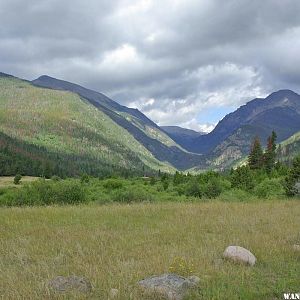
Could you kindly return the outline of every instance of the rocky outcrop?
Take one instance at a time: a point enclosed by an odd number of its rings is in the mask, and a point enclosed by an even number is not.
[[[187,278],[173,274],[162,274],[164,275],[154,276],[142,280],[138,283],[141,288],[148,294],[154,294],[162,296],[170,300],[182,300],[188,292],[191,289],[197,286],[200,280],[197,276],[192,276]]]

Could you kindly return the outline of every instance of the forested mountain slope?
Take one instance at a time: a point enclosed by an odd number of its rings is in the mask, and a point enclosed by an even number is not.
[[[113,169],[141,171],[146,168],[166,170],[172,169],[168,164],[160,162],[126,130],[117,124],[107,115],[76,94],[71,92],[46,89],[34,86],[28,82],[12,77],[1,75],[0,80],[0,134],[0,143],[2,152],[13,152],[19,154],[36,157],[40,157],[47,162],[49,168],[58,168],[56,161],[52,156],[65,157],[72,161],[76,161],[73,168],[75,173],[91,172],[91,168],[96,172],[106,172]],[[36,149],[32,153],[23,149],[30,146]],[[49,159],[44,158],[50,155]]]

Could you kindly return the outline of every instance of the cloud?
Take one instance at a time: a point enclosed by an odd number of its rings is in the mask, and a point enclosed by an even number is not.
[[[130,0],[101,1],[59,0],[40,1],[36,0],[1,0],[0,5],[0,71],[31,79],[44,74],[76,82],[104,93],[123,104],[139,108],[155,121],[162,125],[180,125],[199,130],[203,128],[208,131],[217,122],[216,117],[222,117],[222,113],[232,110],[249,100],[259,96],[265,96],[272,91],[283,88],[289,88],[299,92],[300,72],[300,20],[299,16],[300,0],[248,0],[244,1],[228,0]]]

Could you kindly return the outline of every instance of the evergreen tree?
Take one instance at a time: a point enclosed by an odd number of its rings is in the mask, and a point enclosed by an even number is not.
[[[255,184],[254,178],[249,166],[243,166],[239,167],[235,170],[233,172],[230,179],[232,188],[236,188],[244,190],[249,192],[250,191],[254,188]]]
[[[263,164],[263,152],[262,147],[260,142],[259,137],[255,137],[255,138],[252,144],[250,153],[248,157],[248,162],[250,169],[261,169]]]
[[[289,173],[285,179],[285,189],[287,196],[293,196],[300,192],[300,186],[299,188],[300,182],[300,155],[294,159],[292,167],[289,172]]]
[[[266,151],[264,155],[264,163],[266,171],[269,173],[271,172],[275,165],[276,159],[276,144],[277,136],[275,132],[276,131],[272,131],[271,137],[270,135],[268,139],[267,147]]]

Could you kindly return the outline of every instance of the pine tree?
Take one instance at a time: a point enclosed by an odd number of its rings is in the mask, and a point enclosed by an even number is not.
[[[255,138],[252,144],[250,153],[248,157],[248,163],[250,168],[253,169],[261,169],[263,164],[263,152],[262,147],[260,142],[259,137],[255,137]]]
[[[300,186],[299,188],[300,180],[300,155],[294,159],[293,164],[288,174],[285,179],[285,185],[284,185],[287,196],[293,196],[300,193]]]
[[[271,172],[275,165],[276,159],[276,145],[277,135],[274,130],[272,132],[271,136],[268,137],[267,149],[264,155],[264,163],[266,171],[269,173]]]

